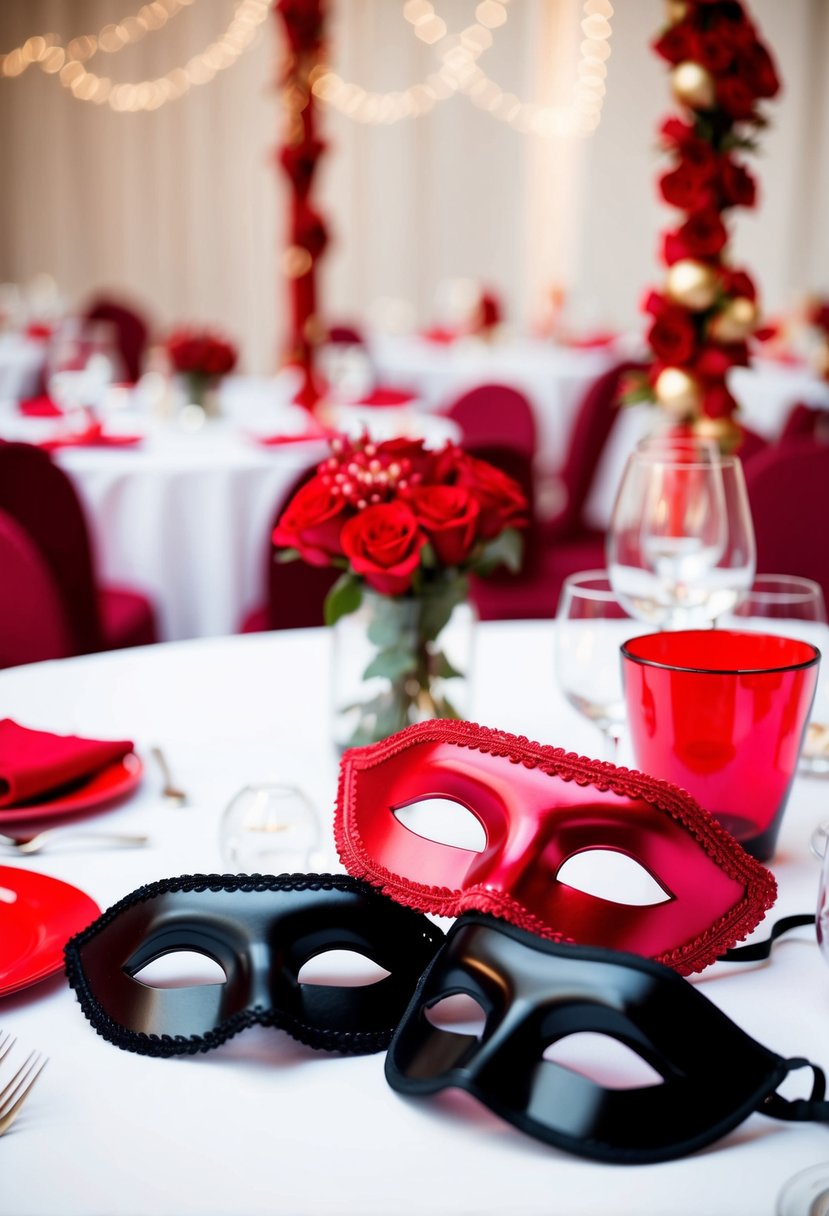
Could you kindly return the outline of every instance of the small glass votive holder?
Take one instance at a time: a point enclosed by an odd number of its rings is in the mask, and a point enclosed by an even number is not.
[[[816,915],[816,931],[818,943],[825,960],[829,964],[829,847],[829,822],[825,822],[815,829],[810,841],[812,851],[821,861],[822,865],[818,891]]]
[[[296,786],[271,782],[247,785],[235,795],[223,813],[219,828],[219,844],[223,864],[229,872],[274,874],[307,872],[312,861],[318,856],[321,844],[320,824],[316,809],[303,791]]]

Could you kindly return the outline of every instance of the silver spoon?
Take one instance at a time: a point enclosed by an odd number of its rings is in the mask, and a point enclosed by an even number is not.
[[[187,795],[185,791],[176,785],[175,781],[165,755],[160,747],[153,746],[151,752],[159,767],[164,784],[162,790],[162,795],[171,805],[182,806],[187,803]]]
[[[149,838],[144,835],[135,835],[98,831],[51,828],[28,837],[18,837],[0,834],[0,845],[8,846],[23,854],[32,854],[38,852],[54,839],[64,838],[68,841],[79,840],[95,840],[120,846],[135,847],[145,845]]]

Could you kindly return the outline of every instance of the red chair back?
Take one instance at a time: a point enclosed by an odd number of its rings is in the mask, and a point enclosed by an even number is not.
[[[809,439],[818,442],[829,443],[829,409],[811,406],[804,403],[797,403],[791,409],[785,421],[780,437],[780,443],[786,443],[793,440]]]
[[[103,648],[102,633],[89,532],[80,502],[69,478],[52,460],[47,453],[31,445],[19,443],[0,444],[0,508],[13,518],[28,534],[44,559],[60,595],[69,626],[73,653],[91,653]]]
[[[104,321],[112,323],[116,331],[118,347],[128,381],[135,383],[141,374],[143,357],[146,350],[149,334],[149,328],[145,319],[131,307],[114,299],[99,296],[86,311],[85,318],[90,321]]]
[[[68,629],[59,593],[45,561],[26,531],[6,512],[0,511],[0,668],[68,656],[72,653]]]
[[[278,561],[277,552],[272,546],[269,550],[267,582],[268,591],[267,628],[273,630],[319,626],[324,624],[323,609],[325,597],[341,572],[335,568],[311,566],[299,559],[291,562]],[[284,496],[274,517],[274,527],[292,496],[317,473],[315,465],[301,472]]]
[[[443,412],[459,425],[462,432],[462,447],[483,446],[494,447],[504,444],[532,458],[535,454],[537,438],[536,425],[531,405],[522,393],[505,385],[489,384],[479,386],[465,393]]]
[[[615,366],[596,379],[587,390],[578,408],[561,477],[566,499],[562,512],[551,524],[555,534],[562,538],[575,535],[584,530],[583,513],[594,475],[604,448],[618,417],[619,400],[624,378],[634,371],[642,370],[642,364],[626,361]]]
[[[818,581],[829,600],[829,545],[826,540],[825,526],[829,513],[829,445],[817,444],[810,440],[800,440],[772,446],[751,460],[744,470],[757,540],[757,569],[761,572],[799,575]]]

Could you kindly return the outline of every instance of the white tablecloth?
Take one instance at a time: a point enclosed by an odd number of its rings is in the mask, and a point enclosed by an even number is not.
[[[123,1052],[95,1036],[61,976],[0,1001],[0,1026],[51,1060],[13,1131],[0,1144],[0,1210],[10,1216],[136,1216],[151,1213],[201,1216],[343,1214],[414,1216],[594,1216],[598,1211],[633,1216],[772,1216],[778,1191],[793,1173],[829,1158],[829,1128],[780,1123],[756,1114],[719,1143],[692,1157],[662,1165],[617,1168],[571,1157],[523,1136],[465,1097],[443,1100],[402,1099],[384,1081],[382,1055],[352,1059],[311,1053],[274,1030],[250,1030],[208,1056],[160,1061]],[[218,869],[217,822],[223,806],[241,785],[270,774],[305,787],[330,824],[336,786],[336,759],[327,741],[329,638],[323,631],[191,642],[0,672],[0,712],[36,726],[135,738],[141,752],[160,740],[191,798],[190,806],[172,810],[159,797],[159,778],[151,768],[139,794],[97,820],[118,829],[149,832],[153,846],[133,851],[53,851],[11,863],[61,878],[84,889],[105,907],[138,886],[161,877]],[[719,963],[693,982],[754,1038],[783,1055],[805,1055],[829,1067],[829,971],[808,931],[778,946],[770,964],[741,970]],[[504,623],[480,628],[475,716],[486,723],[590,754],[595,746],[594,730],[564,705],[553,681],[553,623]],[[807,846],[811,829],[826,814],[824,782],[800,778],[795,785],[774,867],[781,888],[775,915],[814,910],[818,872]]]
[[[305,424],[299,408],[288,405],[278,382],[234,377],[223,392],[223,416],[195,430],[185,430],[173,419],[164,422],[125,410],[108,418],[112,430],[147,432],[140,447],[79,447],[58,449],[56,459],[72,479],[84,505],[92,533],[99,573],[105,582],[122,582],[148,594],[157,606],[162,640],[234,634],[248,611],[265,603],[269,535],[276,509],[298,474],[324,457],[328,447],[319,440],[265,448],[254,441],[254,434],[300,433]],[[425,416],[410,409],[372,409],[349,406],[339,408],[335,421],[353,434],[365,426],[380,439],[399,432],[422,434],[432,445],[457,436],[457,428],[447,420]],[[35,441],[63,427],[62,421],[20,418],[10,402],[0,417],[0,436]]]

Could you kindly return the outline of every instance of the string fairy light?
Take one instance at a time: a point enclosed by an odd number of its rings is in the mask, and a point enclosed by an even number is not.
[[[441,67],[426,78],[402,91],[378,92],[346,80],[327,65],[315,70],[311,84],[316,98],[348,117],[365,124],[389,124],[411,117],[418,117],[460,91],[479,107],[522,132],[530,132],[548,138],[593,133],[600,121],[605,93],[613,10],[610,0],[585,0],[581,28],[584,38],[581,43],[573,97],[567,105],[544,105],[524,101],[499,86],[478,64],[479,57],[493,44],[492,30],[502,27],[508,19],[508,0],[481,0],[475,11],[475,22],[457,35],[449,35],[446,23],[429,0],[406,0],[402,14],[421,40],[441,50]]]
[[[119,83],[85,68],[84,61],[98,50],[118,51],[120,35],[109,37],[106,32],[114,27],[106,27],[99,35],[73,39],[66,48],[55,46],[51,50],[62,51],[63,57],[57,66],[46,66],[45,70],[56,73],[61,84],[78,100],[100,105],[107,104],[116,112],[152,111],[185,95],[191,87],[209,83],[218,73],[232,66],[254,42],[258,29],[267,18],[270,6],[269,0],[239,0],[227,28],[203,51],[193,56],[184,64],[154,79]],[[145,5],[136,17],[152,9],[151,19],[161,20],[161,12],[167,13],[165,20],[183,5],[190,4],[194,0],[158,0],[153,4]],[[29,39],[37,45],[28,53],[38,55],[37,61],[46,64],[38,39]],[[4,64],[5,75],[20,74],[14,71],[10,73]],[[98,45],[89,48],[97,37]]]
[[[193,4],[196,0],[156,0],[143,5],[137,12],[105,26],[96,34],[75,36],[67,45],[54,33],[30,37],[18,47],[5,54],[0,54],[0,73],[10,77],[19,76],[35,63],[47,74],[56,74],[70,60],[85,61],[98,51],[113,54],[139,41],[148,34],[162,29],[179,11]]]

